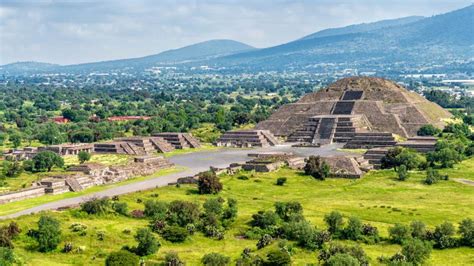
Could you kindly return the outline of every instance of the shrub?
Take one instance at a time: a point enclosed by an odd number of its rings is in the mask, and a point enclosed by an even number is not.
[[[5,247],[0,247],[0,265],[2,266],[6,266],[13,265],[15,262],[15,257],[12,249]]]
[[[128,216],[128,206],[126,202],[114,202],[112,205],[112,209],[118,214],[125,216]]]
[[[165,260],[164,265],[167,266],[184,266],[185,264],[179,257],[177,253],[172,251],[173,252],[168,252],[165,256]]]
[[[100,198],[94,198],[81,204],[81,210],[89,214],[94,214],[101,215],[106,214],[108,210],[110,205],[110,201],[107,197],[104,197]]]
[[[270,244],[273,240],[272,236],[268,235],[269,234],[264,234],[259,240],[256,245],[258,249],[261,249],[266,246]]]
[[[66,242],[64,245],[63,250],[62,248],[62,252],[67,253],[68,253],[72,252],[74,247],[72,243],[70,242]]]
[[[83,224],[79,223],[74,223],[68,228],[70,228],[72,232],[76,232],[79,233],[80,236],[85,236],[87,232],[86,233],[87,226]]]
[[[5,226],[0,227],[0,247],[13,248],[13,245],[12,240],[18,236],[18,235],[21,231],[16,222],[10,222],[10,224]]]
[[[331,243],[328,248],[327,246],[323,249],[320,252],[318,258],[320,261],[327,262],[331,259],[330,258],[338,254],[346,254],[351,256],[356,259],[357,259],[360,265],[368,265],[368,258],[366,254],[363,249],[359,246],[348,246],[338,243]]]
[[[435,166],[438,165],[442,168],[446,168],[448,167],[450,168],[454,166],[454,164],[459,162],[463,159],[463,155],[453,148],[449,147],[446,147],[427,154],[428,161],[431,166]]]
[[[144,204],[144,215],[147,217],[152,217],[156,219],[162,219],[164,220],[166,218],[166,214],[168,207],[166,203],[154,200],[146,200]]]
[[[332,211],[330,214],[326,214],[324,218],[324,220],[328,226],[328,230],[331,234],[335,234],[339,233],[342,229],[343,221],[343,217],[340,213],[336,211]]]
[[[258,228],[266,229],[277,224],[278,219],[278,215],[272,211],[268,211],[264,212],[265,211],[260,211],[256,214],[252,215],[251,225],[255,227],[260,227]]]
[[[462,220],[459,226],[459,233],[461,236],[461,243],[466,246],[470,247],[474,247],[474,222],[472,219],[468,218],[463,220]]]
[[[38,243],[40,253],[41,252],[47,252],[56,249],[61,240],[61,235],[60,224],[58,220],[49,216],[41,216],[38,222],[38,229],[34,234]]]
[[[350,217],[347,225],[344,229],[344,233],[343,233],[345,238],[351,240],[357,240],[361,238],[362,234],[362,230],[363,230],[361,221],[356,217]]]
[[[306,175],[310,175],[315,178],[320,180],[324,180],[329,176],[330,172],[330,168],[328,164],[322,160],[320,156],[311,156],[306,160],[306,164],[304,167],[304,171]]]
[[[364,237],[364,241],[368,244],[373,244],[379,242],[380,240],[378,229],[378,228],[369,224],[366,224],[362,225],[362,234]]]
[[[287,178],[285,177],[281,177],[277,179],[276,184],[276,185],[281,186],[282,186],[287,182]]]
[[[223,199],[221,198],[210,198],[212,199],[208,199],[204,202],[203,206],[205,213],[210,214],[210,213],[214,214],[218,216],[222,214],[223,210]]]
[[[109,254],[105,261],[105,265],[108,266],[134,266],[139,265],[139,257],[136,255],[128,251],[124,250],[120,250],[120,251],[113,252]]]
[[[409,239],[403,243],[402,248],[401,255],[402,253],[405,257],[407,262],[411,263],[414,265],[420,265],[429,258],[431,251],[431,245],[429,242],[423,241],[419,239]]]
[[[229,265],[230,263],[230,258],[226,256],[222,255],[218,253],[211,253],[204,255],[201,261],[203,265],[210,266],[222,266]]]
[[[426,239],[426,226],[423,222],[419,221],[412,221],[410,225],[411,231],[411,236],[414,238],[422,239],[422,240]]]
[[[443,176],[440,175],[438,171],[432,168],[428,168],[426,172],[426,178],[424,182],[425,184],[430,185],[437,183],[440,180],[448,180],[449,178],[447,175]]]
[[[424,125],[417,131],[417,135],[420,136],[435,136],[441,133],[441,130],[438,128],[437,128],[430,124],[426,124],[428,125]]]
[[[223,188],[222,184],[219,179],[213,171],[206,171],[208,172],[204,172],[199,175],[198,184],[198,189],[200,194],[216,194],[222,190]]]
[[[344,254],[340,253],[330,257],[328,261],[327,260],[326,265],[331,266],[358,266],[360,265],[359,261],[355,258],[348,254]]]
[[[78,154],[78,159],[81,164],[83,164],[85,162],[90,160],[91,158],[91,154],[85,151],[80,151]]]
[[[130,213],[131,217],[136,218],[138,219],[143,218],[145,217],[144,212],[143,210],[134,210]]]
[[[141,256],[145,256],[153,254],[159,249],[161,245],[160,243],[148,228],[142,228],[137,231],[135,238],[138,243],[138,244],[135,250],[137,255]]]
[[[411,232],[410,228],[404,225],[396,223],[393,227],[390,227],[389,230],[389,237],[391,242],[394,243],[398,244],[402,244],[402,242],[410,238],[411,236]]]
[[[222,217],[224,220],[224,224],[229,223],[227,222],[232,222],[237,216],[238,211],[237,206],[237,201],[234,199],[231,198],[227,199],[227,208],[225,208],[223,213]]]
[[[271,265],[280,266],[284,266],[291,265],[291,258],[288,252],[284,250],[271,250],[267,255],[267,259],[266,264]]]
[[[436,227],[433,234],[433,239],[435,243],[434,246],[436,248],[443,249],[453,247],[456,245],[456,241],[453,237],[455,233],[455,229],[453,225],[452,224],[448,222],[444,222],[443,224],[436,226]]]
[[[408,172],[406,166],[402,164],[403,165],[400,165],[396,171],[397,173],[398,178],[396,178],[400,181],[405,181],[408,177]]]
[[[399,166],[404,165],[406,166],[407,170],[410,170],[420,168],[425,168],[426,164],[426,159],[424,156],[413,150],[404,148],[395,158],[396,168]]]
[[[163,230],[161,234],[163,238],[173,243],[184,242],[188,236],[188,231],[184,228],[177,226],[166,226]]]
[[[249,180],[249,178],[247,176],[243,175],[239,176],[238,175],[237,179],[242,180]]]
[[[302,206],[299,202],[295,201],[291,201],[289,202],[276,202],[275,205],[275,211],[276,213],[282,220],[287,222],[291,220],[300,220],[304,219],[303,214],[303,210]]]
[[[169,224],[176,224],[184,228],[187,224],[195,224],[198,220],[200,214],[199,207],[197,204],[185,201],[181,201],[177,200],[178,201],[173,201],[169,204],[168,211],[166,219]]]
[[[381,162],[381,168],[386,169],[388,169],[393,168],[398,166],[398,162],[397,157],[403,150],[404,148],[399,146],[395,146],[395,147],[389,149],[384,157],[382,157]]]

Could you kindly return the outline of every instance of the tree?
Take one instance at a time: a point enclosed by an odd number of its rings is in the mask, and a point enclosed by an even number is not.
[[[16,177],[20,175],[23,171],[23,168],[20,162],[16,160],[11,161],[9,160],[5,160],[3,163],[2,174],[7,177]]]
[[[104,197],[100,198],[93,198],[81,204],[81,210],[89,214],[93,214],[102,215],[107,213],[109,209],[110,205],[110,201],[107,197]]]
[[[168,207],[168,206],[165,202],[161,202],[156,200],[146,200],[144,204],[145,208],[144,209],[144,215],[151,218],[165,220]]]
[[[108,255],[105,261],[105,265],[108,266],[135,266],[139,265],[139,257],[136,255],[128,251],[124,250],[120,250],[120,251],[113,252]]]
[[[258,213],[252,215],[251,225],[255,227],[258,227],[262,229],[266,229],[276,225],[278,220],[278,215],[276,214],[272,211],[258,211]]]
[[[83,164],[85,162],[90,160],[91,158],[91,154],[85,151],[80,151],[78,154],[78,159],[81,164]]]
[[[271,250],[267,255],[267,259],[266,264],[271,265],[280,266],[284,266],[291,265],[291,258],[289,254],[286,250]]]
[[[420,168],[424,168],[425,165],[426,167],[426,158],[417,152],[413,150],[404,148],[395,158],[395,168],[401,165],[405,165],[408,171],[409,170]]]
[[[323,180],[329,176],[330,172],[330,168],[328,164],[322,160],[320,156],[310,156],[306,161],[306,166],[305,164],[304,170],[306,175],[310,175],[317,179],[322,180]]]
[[[432,168],[428,168],[426,171],[426,178],[424,182],[425,184],[430,185],[437,183],[440,180],[447,180],[449,177],[447,175],[443,176],[440,175],[439,172]]]
[[[289,202],[276,202],[275,205],[275,211],[278,216],[283,220],[287,222],[291,220],[300,220],[304,219],[303,214],[303,210],[302,206],[299,202],[295,201],[291,201]]]
[[[412,221],[410,225],[411,230],[411,234],[413,238],[416,238],[424,240],[426,237],[426,226],[423,222],[419,221]]]
[[[324,220],[328,226],[328,230],[331,234],[335,234],[339,233],[342,229],[343,221],[343,217],[340,213],[336,211],[332,211],[330,214],[326,214],[324,218]]]
[[[176,200],[178,201],[172,201],[169,205],[166,220],[171,225],[175,224],[184,227],[189,224],[193,224],[197,222],[200,214],[199,207],[197,204],[190,202]]]
[[[383,169],[387,169],[394,168],[398,166],[398,162],[397,157],[403,150],[403,147],[397,146],[394,147],[389,149],[384,157],[382,157],[381,162],[381,166]]]
[[[59,126],[53,123],[48,123],[46,124],[41,126],[38,130],[36,137],[42,144],[49,145],[60,144],[66,141],[64,134],[60,131]]]
[[[199,193],[202,194],[216,194],[222,190],[223,188],[222,184],[216,174],[212,171],[208,171],[201,173],[199,176],[198,185]]]
[[[38,229],[35,234],[38,244],[40,252],[46,252],[54,250],[59,244],[61,240],[61,232],[60,225],[59,221],[52,217],[48,216],[41,216],[38,222]]]
[[[205,255],[204,255],[201,261],[203,265],[208,266],[225,266],[230,264],[230,258],[226,256],[222,255],[218,253],[209,253]]]
[[[64,165],[64,161],[62,157],[55,153],[51,151],[44,151],[37,153],[32,159],[35,172],[36,171],[43,171],[47,170],[48,172],[51,171],[52,167],[56,166],[59,167],[63,167]]]
[[[15,257],[12,249],[5,247],[0,247],[0,266],[9,266],[14,264],[15,262]]]
[[[407,168],[404,164],[400,165],[396,171],[397,172],[398,180],[401,181],[405,181],[408,177],[408,173]]]
[[[420,240],[421,239],[409,239],[404,242],[402,246],[402,250],[401,252],[405,257],[407,262],[411,263],[414,265],[420,265],[429,258],[431,251],[431,245],[429,242]]]
[[[410,238],[411,236],[411,232],[410,228],[404,225],[396,223],[392,228],[391,226],[389,229],[389,236],[390,240],[392,243],[401,244],[406,240]]]
[[[470,247],[474,247],[474,222],[471,218],[467,218],[463,220],[462,220],[459,226],[459,233],[461,236],[461,243],[466,246]]]
[[[115,212],[119,214],[124,216],[128,216],[129,215],[128,210],[128,204],[125,202],[113,202],[112,207]]]
[[[417,131],[417,135],[420,136],[435,136],[442,132],[441,131],[441,130],[437,128],[430,124],[426,124],[428,125],[424,125]]]
[[[153,234],[148,228],[142,228],[137,231],[137,232],[135,236],[136,242],[137,240],[138,244],[135,250],[137,255],[141,256],[145,256],[153,254],[157,252],[161,245],[160,243]]]
[[[355,258],[348,254],[338,253],[340,254],[334,254],[336,255],[330,257],[326,264],[329,266],[358,266],[360,265],[359,261]]]

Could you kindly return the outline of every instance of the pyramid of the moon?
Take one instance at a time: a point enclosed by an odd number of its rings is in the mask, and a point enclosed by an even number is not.
[[[256,128],[262,130],[269,130],[276,136],[286,137],[288,141],[319,142],[318,140],[326,140],[319,143],[347,142],[358,133],[364,134],[381,132],[397,134],[403,137],[415,136],[420,127],[427,124],[432,124],[439,127],[443,126],[443,119],[450,118],[451,114],[436,104],[427,100],[416,93],[412,92],[393,82],[382,78],[362,77],[352,77],[339,80],[324,89],[303,96],[298,102],[282,106],[271,115],[269,119],[259,123]]]

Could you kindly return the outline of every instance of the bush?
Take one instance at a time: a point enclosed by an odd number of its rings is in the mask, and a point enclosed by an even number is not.
[[[411,236],[411,232],[410,228],[404,225],[396,223],[392,228],[391,226],[389,229],[389,237],[391,242],[397,244],[402,244],[402,242],[410,238]]]
[[[112,209],[118,214],[125,216],[128,216],[128,206],[126,202],[114,202],[112,205]]]
[[[412,221],[410,225],[411,231],[411,235],[413,238],[417,238],[422,240],[426,239],[426,226],[423,222],[419,221]]]
[[[165,260],[164,265],[167,266],[184,266],[185,264],[179,257],[177,253],[172,251],[172,252],[167,253],[165,256]]]
[[[402,164],[403,165],[400,165],[396,171],[397,173],[398,178],[396,178],[400,181],[405,181],[408,177],[408,172],[406,166]]]
[[[146,200],[144,204],[144,215],[147,217],[152,217],[156,219],[165,219],[168,207],[166,203],[154,200]]]
[[[420,265],[428,259],[430,255],[431,251],[431,244],[428,242],[423,241],[419,239],[409,239],[403,243],[402,248],[401,254],[405,255],[406,262],[412,263],[414,265]]]
[[[396,168],[402,165],[405,165],[407,170],[409,170],[421,168],[425,168],[427,163],[425,157],[417,152],[413,150],[404,148],[395,158],[395,168]]]
[[[230,263],[230,258],[226,256],[222,255],[218,253],[211,253],[204,255],[201,261],[203,265],[210,266],[222,266],[229,265]]]
[[[59,221],[54,218],[47,216],[41,216],[38,222],[38,229],[34,234],[38,243],[40,253],[41,252],[46,252],[54,250],[59,244],[61,240],[61,234],[60,225]]]
[[[108,266],[130,266],[139,265],[139,257],[136,255],[130,252],[124,250],[120,250],[120,251],[113,252],[109,254],[105,261],[105,265]]]
[[[267,255],[267,259],[266,264],[270,265],[279,266],[284,266],[291,265],[291,258],[288,252],[284,250],[272,250],[274,251],[270,251]]]
[[[426,124],[428,125],[424,125],[417,131],[417,135],[420,136],[435,136],[441,133],[441,130],[438,128],[437,128],[430,124]]]
[[[373,226],[370,224],[364,224],[362,227],[362,234],[364,237],[364,242],[368,243],[366,244],[371,244],[378,243],[380,240],[378,229],[377,227]]]
[[[91,154],[85,151],[80,151],[78,154],[78,159],[81,164],[83,164],[85,162],[90,160],[91,158]]]
[[[142,228],[137,231],[135,238],[138,243],[138,244],[135,250],[135,253],[140,256],[145,256],[153,254],[159,249],[161,245],[160,243],[148,228]]]
[[[295,201],[291,201],[289,202],[276,202],[275,205],[275,211],[276,213],[282,220],[287,222],[293,220],[302,220],[304,219],[303,214],[303,210],[302,206],[299,202]]]
[[[350,217],[347,225],[344,229],[344,233],[343,234],[346,239],[353,240],[358,240],[361,238],[362,234],[362,230],[363,230],[361,221],[356,217]]]
[[[222,190],[223,188],[222,184],[219,179],[214,172],[210,171],[206,171],[208,172],[204,172],[199,175],[198,184],[198,189],[200,194],[216,194]]]
[[[348,254],[344,254],[340,253],[330,257],[328,261],[327,260],[326,265],[331,266],[358,266],[360,265],[359,261],[355,258]]]
[[[439,166],[442,168],[451,168],[455,165],[454,164],[459,162],[464,158],[463,155],[453,148],[449,147],[446,147],[427,154],[428,161],[431,166]]]
[[[257,247],[257,249],[261,249],[270,244],[273,240],[272,236],[267,234],[264,234],[259,240],[256,245]]]
[[[438,171],[432,168],[428,168],[426,172],[426,178],[424,182],[425,184],[430,185],[437,183],[440,180],[448,180],[449,178],[447,175],[443,176],[440,175]]]
[[[281,177],[277,179],[276,184],[276,185],[281,186],[282,186],[287,182],[287,178],[285,177]]]
[[[463,220],[462,220],[459,226],[459,233],[461,236],[461,243],[466,246],[470,247],[474,247],[474,222],[472,219],[468,218]]]
[[[343,217],[340,213],[336,211],[332,211],[330,214],[326,214],[324,218],[324,220],[328,226],[328,230],[331,234],[335,234],[339,233],[342,229],[343,223]]]
[[[309,175],[315,178],[320,180],[324,180],[329,176],[330,172],[330,168],[328,164],[322,160],[320,156],[311,156],[306,160],[306,164],[304,167],[304,171],[306,175]]]
[[[260,227],[258,228],[266,229],[277,224],[278,219],[278,215],[272,211],[268,211],[264,212],[265,211],[260,211],[256,214],[252,215],[251,225],[255,227]]]
[[[198,220],[200,214],[199,207],[197,204],[190,202],[176,200],[178,201],[173,201],[169,204],[168,211],[166,219],[168,223],[172,225],[176,224],[184,228],[187,224],[196,224]]]
[[[138,219],[143,218],[145,217],[144,212],[143,210],[133,210],[130,214],[131,217],[136,218]]]
[[[13,265],[15,262],[15,257],[12,249],[5,247],[0,247],[0,265],[2,266],[6,266]]]
[[[319,260],[327,263],[331,258],[332,257],[337,255],[338,254],[346,254],[351,256],[356,259],[359,263],[361,265],[368,265],[368,258],[366,254],[363,249],[359,246],[348,246],[338,243],[332,243],[327,247],[326,247],[320,251],[318,258]]]
[[[163,238],[169,241],[174,243],[183,242],[185,241],[189,234],[186,228],[184,228],[177,226],[166,226],[163,230],[161,234]]]
[[[456,241],[453,237],[455,233],[455,229],[453,225],[448,222],[446,222],[442,224],[437,226],[436,227],[433,234],[433,239],[435,243],[434,246],[436,248],[443,249],[448,248],[455,247],[456,243]]]
[[[221,198],[212,198],[206,200],[203,205],[204,211],[207,214],[211,214],[211,213],[216,215],[219,216],[222,214],[223,210],[223,201],[225,201]]]
[[[89,214],[91,214],[102,215],[107,213],[109,209],[110,205],[110,201],[107,197],[103,197],[101,198],[94,198],[88,201],[81,204],[81,210]]]

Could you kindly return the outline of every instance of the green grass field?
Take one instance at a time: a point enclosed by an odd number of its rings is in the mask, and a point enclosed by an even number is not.
[[[218,252],[231,256],[234,261],[246,246],[256,250],[256,241],[244,239],[240,237],[247,228],[252,214],[260,210],[272,209],[274,202],[296,200],[303,204],[305,217],[320,228],[324,228],[323,216],[333,210],[337,210],[347,217],[354,215],[378,227],[382,236],[387,236],[387,229],[395,223],[408,223],[413,220],[423,221],[431,228],[445,221],[456,223],[467,217],[474,218],[474,187],[447,180],[431,186],[421,184],[425,174],[413,172],[407,182],[396,181],[394,171],[372,171],[360,180],[330,179],[319,181],[289,169],[281,169],[272,173],[255,173],[243,172],[233,176],[221,176],[225,189],[218,195],[225,198],[231,197],[237,199],[239,211],[237,220],[222,241],[208,239],[199,232],[181,244],[173,244],[160,238],[162,246],[158,252],[146,259],[157,262],[162,261],[167,251],[176,251],[190,265],[197,265],[204,254],[210,252]],[[25,235],[27,229],[35,228],[39,215],[29,215],[16,220],[24,231],[15,242],[15,253],[27,265],[102,265],[106,255],[110,252],[120,249],[124,245],[136,245],[133,236],[136,230],[147,225],[147,220],[110,215],[99,217],[75,218],[73,210],[49,213],[62,221],[63,242],[71,241],[77,246],[86,247],[82,254],[65,254],[60,252],[61,244],[57,251],[45,254],[35,251],[35,243]],[[202,203],[210,196],[198,195],[194,186],[188,185],[179,187],[172,186],[120,196],[120,200],[128,203],[130,210],[144,208],[137,200],[157,199],[165,201],[170,201],[178,199]],[[474,249],[465,248],[434,250],[427,265],[474,265]],[[371,259],[371,264],[377,265],[377,257],[381,255],[392,255],[400,249],[399,245],[385,244],[362,245]],[[450,178],[462,178],[474,180],[474,158],[441,172],[449,174]],[[292,258],[295,265],[305,265],[309,263],[317,263],[317,252],[311,252],[298,248]],[[88,226],[87,236],[80,236],[67,229],[73,222],[79,222]],[[283,186],[275,186],[276,177],[288,177],[288,182]],[[106,236],[104,241],[98,241],[96,235],[98,231],[104,231]],[[239,180],[238,175],[248,175],[249,180]],[[271,247],[266,247],[256,253],[265,254]],[[130,234],[123,233],[125,229],[131,230]]]

